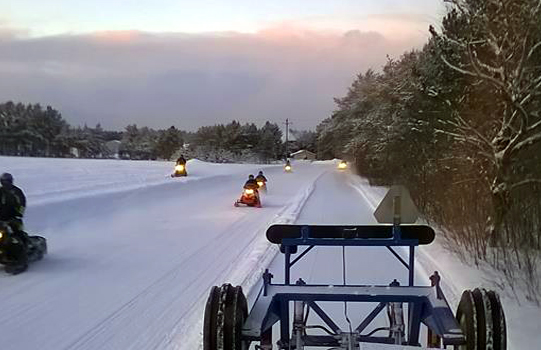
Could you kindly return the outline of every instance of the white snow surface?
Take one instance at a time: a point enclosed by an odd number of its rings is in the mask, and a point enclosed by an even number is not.
[[[119,192],[170,183],[175,162],[155,161],[131,161],[106,159],[100,160],[74,159],[29,158],[0,156],[0,168],[14,176],[18,185],[23,188],[32,205],[63,201],[76,198]],[[242,164],[227,164],[227,165],[208,163],[194,159],[188,161],[187,166],[189,177],[176,178],[176,182],[186,182],[218,175],[226,175],[256,170],[255,166]]]
[[[27,231],[45,236],[49,245],[49,253],[44,260],[31,265],[27,272],[14,277],[0,272],[0,337],[3,350],[128,349],[200,349],[203,309],[211,286],[228,282],[243,286],[251,301],[258,290],[262,271],[268,266],[275,276],[274,283],[283,280],[283,257],[265,238],[265,230],[272,223],[349,224],[374,224],[373,210],[385,193],[385,188],[371,188],[362,178],[336,170],[336,162],[293,162],[293,173],[284,173],[282,165],[210,164],[195,160],[188,162],[188,178],[170,178],[173,162],[161,162],[0,157],[0,171],[10,171],[27,195],[29,204],[25,219]],[[437,243],[420,250],[416,284],[428,284],[428,274],[437,269],[443,276],[444,290],[454,308],[462,289],[480,286],[494,288],[485,274],[456,260]],[[407,271],[383,248],[347,248],[347,281],[351,283],[387,284],[396,278],[404,285],[407,281]],[[541,341],[540,308],[518,304],[504,295],[503,302],[507,314],[511,349],[537,349]],[[342,284],[342,252],[341,248],[323,247],[311,252],[293,268],[292,281],[300,277],[310,283]],[[247,174],[263,169],[269,180],[269,193],[262,196],[263,208],[234,208],[233,203],[238,197]],[[350,305],[348,314],[355,328],[362,314],[371,310],[368,305]],[[321,305],[346,328],[343,304]],[[375,326],[386,325],[380,319]]]

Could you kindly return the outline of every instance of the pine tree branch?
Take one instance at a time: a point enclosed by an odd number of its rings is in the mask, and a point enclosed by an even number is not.
[[[528,179],[517,182],[511,185],[511,189],[515,189],[522,186],[534,184],[541,184],[541,179]]]

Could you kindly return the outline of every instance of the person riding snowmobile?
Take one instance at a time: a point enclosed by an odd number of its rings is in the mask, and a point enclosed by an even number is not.
[[[258,186],[257,182],[254,177],[254,175],[250,174],[249,177],[244,186],[244,189],[252,189],[257,190],[259,186]]]
[[[181,156],[176,160],[176,165],[175,165],[173,174],[171,174],[171,177],[176,177],[187,176],[186,165],[187,162],[183,155],[179,155]]]
[[[284,169],[287,172],[291,172],[292,170],[291,164],[289,159],[287,159],[286,162]]]
[[[266,193],[267,191],[266,182],[267,184],[267,178],[264,176],[262,171],[259,171],[259,172],[256,178],[255,179],[258,184],[258,186],[259,190]]]
[[[30,237],[23,229],[23,223],[22,219],[26,205],[26,199],[22,190],[13,184],[13,175],[5,173],[0,176],[0,217],[2,233],[0,236],[0,264],[4,266],[5,271],[10,274],[18,274],[24,272],[28,267],[29,263],[41,260],[47,252],[47,243],[44,237],[34,235]]]
[[[28,236],[23,230],[23,223],[22,219],[26,208],[26,197],[21,189],[13,184],[13,176],[8,173],[3,173],[0,177],[0,221],[6,221],[12,227],[13,231],[22,237],[27,242],[29,242]]]
[[[259,186],[253,175],[249,175],[249,177],[245,184],[243,188],[243,192],[239,200],[237,200],[234,204],[237,208],[241,204],[246,205],[252,207],[256,207],[261,208],[261,203],[259,193]]]
[[[258,182],[266,182],[268,181],[265,176],[264,176],[262,171],[259,171],[258,176],[254,179]]]
[[[179,155],[181,156],[177,159],[176,164],[179,165],[186,165],[186,161],[187,162],[183,155]]]

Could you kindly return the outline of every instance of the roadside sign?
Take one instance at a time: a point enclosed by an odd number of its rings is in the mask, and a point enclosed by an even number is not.
[[[378,222],[384,224],[411,224],[415,223],[419,216],[418,211],[406,187],[402,186],[392,186],[387,193],[375,211],[374,215]]]

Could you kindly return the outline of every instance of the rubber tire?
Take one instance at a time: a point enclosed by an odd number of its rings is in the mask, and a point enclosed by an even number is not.
[[[496,292],[477,288],[472,291],[467,290],[463,292],[456,315],[458,321],[466,338],[466,345],[455,347],[455,349],[464,350],[507,350],[507,337],[505,316],[503,310],[500,299]]]
[[[203,333],[203,350],[243,350],[248,348],[243,343],[241,339],[242,328],[248,314],[247,309],[247,302],[240,286],[234,287],[229,284],[225,284],[220,287],[213,287],[210,293],[205,310],[204,326]]]
[[[213,286],[211,290],[206,304],[205,311],[203,333],[203,350],[216,350],[217,348],[216,338],[217,326],[216,328],[217,322],[218,304],[219,302],[220,290],[218,286]]]
[[[248,315],[247,310],[247,301],[240,286],[234,287],[228,284],[225,290],[226,294],[224,312],[224,349],[229,350],[239,350],[243,349],[241,336],[242,334],[242,328]]]
[[[460,346],[455,346],[455,350],[478,350],[477,343],[478,334],[477,333],[477,316],[473,294],[470,290],[465,290],[462,294],[456,314],[456,318],[461,328],[466,339],[466,345]]]
[[[492,291],[488,291],[486,294],[490,303],[492,323],[493,325],[493,350],[507,350],[507,336],[506,321],[505,316],[501,302],[499,296],[496,292]]]
[[[477,349],[481,349],[485,350],[487,347],[487,337],[491,337],[492,327],[492,318],[490,317],[490,313],[486,308],[486,303],[488,303],[488,299],[486,295],[486,291],[483,289],[475,288],[472,293],[474,300],[477,319]]]

